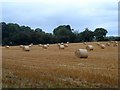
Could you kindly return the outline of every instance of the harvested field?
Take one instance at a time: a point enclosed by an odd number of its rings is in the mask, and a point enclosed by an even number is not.
[[[101,49],[96,43],[97,42],[90,42],[86,44],[89,44],[94,46],[94,50],[89,52],[88,50],[89,55],[88,58],[79,58],[75,56],[75,50],[82,48],[87,48],[85,47],[87,46],[82,43],[70,43],[69,46],[62,50],[58,48],[57,44],[54,44],[50,45],[48,49],[43,49],[43,48],[36,45],[32,46],[30,51],[28,52],[23,51],[19,46],[12,46],[11,45],[9,49],[3,47],[2,50],[2,55],[3,85],[4,88],[13,87],[17,87],[28,88],[26,87],[32,88],[36,87],[37,88],[42,88],[46,87],[51,88],[73,88],[78,87],[82,88],[87,87],[117,87],[118,85],[118,47],[114,47],[113,45],[109,46],[105,46],[107,47],[105,49]],[[102,42],[105,43],[107,42]]]

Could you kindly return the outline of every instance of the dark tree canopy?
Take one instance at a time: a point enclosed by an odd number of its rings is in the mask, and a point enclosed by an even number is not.
[[[55,36],[55,38],[56,36],[58,40],[56,41],[61,42],[65,42],[70,41],[72,34],[72,30],[70,26],[71,25],[63,25],[59,26],[53,30],[53,32]]]
[[[107,33],[108,33],[106,29],[102,28],[96,28],[94,32],[95,37],[97,41],[101,41],[104,40],[105,37]]]
[[[65,35],[69,36],[72,32],[72,31],[69,25],[63,25],[59,26],[53,30],[53,33],[56,35],[61,36],[65,36]]]
[[[85,28],[85,31],[81,32],[79,35],[81,39],[81,41],[88,42],[92,41],[94,37],[93,31],[92,31],[87,28]]]
[[[85,30],[81,32],[77,31],[73,29],[72,30],[70,25],[61,25],[56,28],[53,30],[53,34],[51,33],[47,33],[43,30],[41,28],[31,29],[31,27],[27,26],[21,26],[15,23],[8,23],[2,22],[1,21],[0,26],[2,26],[2,35],[0,35],[0,39],[2,37],[2,41],[0,40],[0,45],[1,43],[2,42],[2,45],[21,45],[19,44],[27,45],[31,43],[37,44],[42,43],[40,44],[45,44],[50,43],[48,44],[55,43],[65,42],[66,43],[67,41],[76,43],[77,42],[82,42],[84,41],[89,42],[94,40],[98,41],[111,40],[120,40],[120,37],[106,37],[107,32],[108,33],[106,29],[102,28],[96,28],[95,31],[92,31],[87,28],[85,28]]]
[[[30,44],[32,41],[34,44],[43,43],[46,41],[47,43],[47,38],[43,40],[43,38],[47,36],[47,34],[41,29],[37,28],[34,30],[32,29],[28,26],[20,26],[17,24],[10,23],[6,24],[5,22],[0,23],[2,24],[2,36],[3,34],[2,39],[2,44],[5,45],[13,45],[26,44]]]

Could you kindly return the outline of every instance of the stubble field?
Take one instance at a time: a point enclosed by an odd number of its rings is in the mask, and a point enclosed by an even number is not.
[[[82,43],[70,43],[68,48],[67,46],[64,50],[59,50],[57,44],[51,44],[49,48],[47,49],[42,49],[44,48],[37,46],[39,45],[35,45],[31,47],[31,51],[27,52],[23,51],[19,46],[11,46],[9,49],[2,47],[2,84],[3,88],[13,87],[15,88],[19,87],[24,88],[35,88],[33,87],[40,88],[74,88],[78,87],[82,88],[101,87],[117,87],[118,85],[118,47],[114,47],[111,43],[111,46],[106,46],[106,48],[102,49],[98,46],[97,46],[96,42],[89,42],[86,44],[90,44],[94,46],[94,50],[93,51],[89,51],[89,55],[88,58],[79,58],[75,56],[75,50],[86,47],[87,46]],[[103,42],[101,43],[105,43],[107,42]]]

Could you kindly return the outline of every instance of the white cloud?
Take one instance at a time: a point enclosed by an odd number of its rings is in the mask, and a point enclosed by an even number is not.
[[[2,20],[2,4],[0,2],[0,23]]]
[[[114,32],[112,31],[113,29],[116,34],[117,30],[118,32],[116,23],[117,25],[118,15],[117,17],[118,9],[118,0],[18,0],[3,0],[1,1],[3,6],[2,8],[3,10],[3,21],[10,22],[15,22],[24,25],[28,25],[32,27],[33,28],[39,27],[49,32],[53,32],[52,31],[57,25],[64,24],[70,24],[73,28],[78,30],[80,31],[87,27],[93,30],[95,29],[95,27],[102,26],[107,28],[111,33],[108,34],[112,34]]]

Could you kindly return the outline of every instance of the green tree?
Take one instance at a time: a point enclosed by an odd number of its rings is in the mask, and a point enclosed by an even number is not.
[[[81,39],[80,34],[78,30],[73,30],[73,38],[75,39],[72,39],[74,43],[80,42],[83,41],[79,39]]]
[[[53,32],[55,36],[56,37],[58,42],[65,42],[70,41],[71,37],[71,36],[73,33],[72,34],[72,30],[70,26],[71,25],[61,25],[59,26],[53,30]]]
[[[12,45],[14,41],[17,41],[15,40],[19,37],[15,37],[18,35],[16,35],[19,31],[20,30],[20,26],[17,24],[10,23],[6,24],[5,22],[2,22],[2,43],[5,44]]]
[[[94,32],[95,37],[97,41],[104,41],[105,38],[107,33],[109,32],[105,29],[103,28],[96,28]]]
[[[45,33],[44,35],[43,33],[42,39],[42,43],[45,44],[49,43],[49,44],[53,43],[53,35],[50,33]]]
[[[80,41],[89,42],[93,40],[94,36],[94,35],[93,31],[92,31],[87,28],[85,28],[85,31],[84,31],[80,33],[79,32],[79,37]]]
[[[36,27],[35,32],[44,33],[45,33],[42,29],[38,28],[37,29]]]

